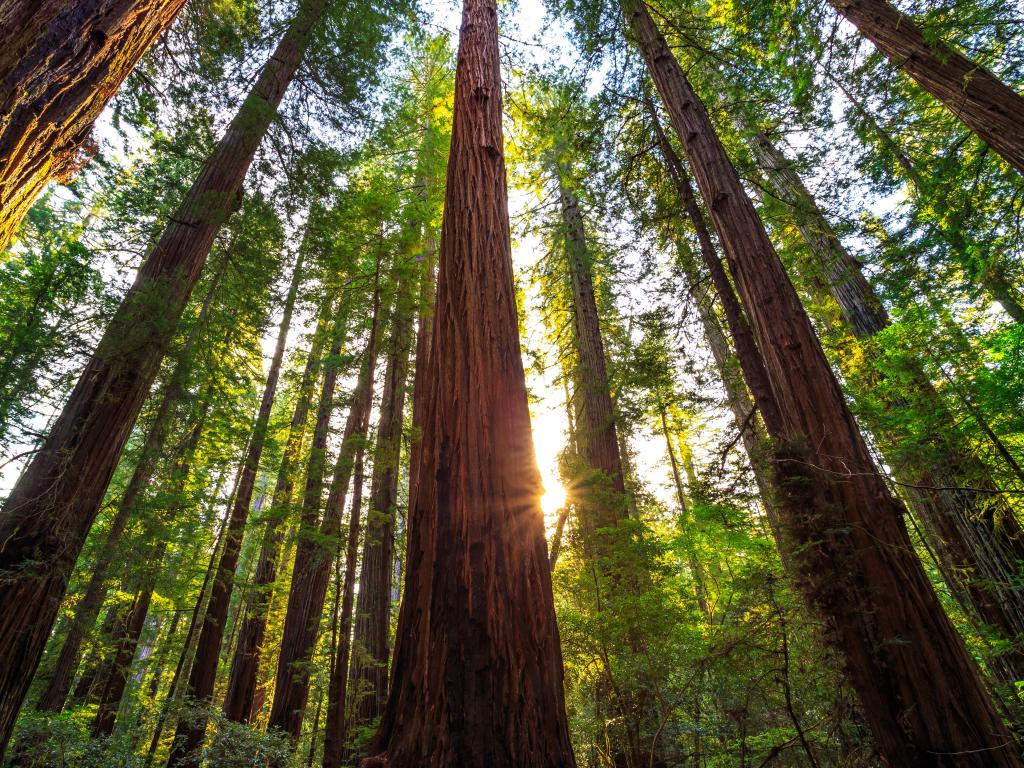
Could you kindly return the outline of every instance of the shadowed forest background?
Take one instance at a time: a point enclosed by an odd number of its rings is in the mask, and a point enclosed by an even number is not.
[[[0,765],[30,768],[313,768],[683,768],[1024,766],[1024,4],[998,0],[222,0],[0,0],[0,538]]]

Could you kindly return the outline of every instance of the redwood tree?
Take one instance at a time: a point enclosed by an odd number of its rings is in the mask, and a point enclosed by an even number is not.
[[[439,260],[438,291],[430,358],[427,364],[422,446],[415,496],[410,502],[408,559],[389,698],[366,765],[412,766],[490,767],[574,766],[564,709],[561,659],[539,499],[542,491],[534,456],[518,330],[511,257],[503,148],[501,83],[496,3],[492,0],[465,0],[457,68],[453,128]]]
[[[701,103],[642,0],[622,0],[625,21],[655,83],[690,162],[719,237],[764,362],[781,416],[775,454],[788,546],[803,589],[828,620],[883,757],[892,765],[1021,766],[1022,760],[983,683],[975,663],[944,612],[918,560],[904,524],[903,510],[877,471],[807,317],[764,228]]]
[[[32,676],[38,664],[65,591],[69,575],[91,527],[108,484],[190,294],[205,263],[216,234],[237,205],[245,175],[310,42],[313,28],[323,13],[326,0],[303,0],[286,32],[216,147],[145,261],[46,440],[8,496],[0,520],[0,573],[5,587],[0,594],[0,750],[5,746]]]
[[[88,153],[87,147],[94,121],[153,42],[173,21],[186,0],[82,0],[71,4],[64,0],[9,0],[0,5],[0,252],[6,247],[28,209],[50,180],[72,176]]]
[[[884,0],[830,0],[833,7],[920,86],[937,99],[1020,173],[1024,173],[1024,97],[1002,82],[980,64],[965,56],[948,44],[924,32],[912,19]]]

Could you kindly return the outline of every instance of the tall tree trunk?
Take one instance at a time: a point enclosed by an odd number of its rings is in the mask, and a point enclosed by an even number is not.
[[[397,512],[400,457],[413,316],[410,279],[402,275],[391,317],[386,369],[374,455],[369,509],[362,556],[355,624],[355,641],[361,652],[352,659],[351,674],[352,689],[359,697],[353,725],[369,723],[381,715],[387,697],[394,559],[395,517]]]
[[[365,760],[364,765],[410,768],[424,765],[475,768],[574,766],[564,707],[562,666],[540,506],[541,484],[533,449],[515,306],[503,151],[501,87],[496,3],[491,0],[465,0],[456,79],[453,128],[439,262],[438,293],[424,404],[422,456],[410,509],[408,559],[389,699],[371,749],[384,754]]]
[[[0,251],[4,250],[29,207],[50,180],[71,178],[90,153],[89,140],[94,121],[148,48],[173,21],[186,0],[84,0],[69,5],[65,0],[10,0],[0,5]]]
[[[671,117],[672,124],[688,156],[721,241],[763,358],[782,418],[782,429],[775,433],[777,467],[791,557],[805,591],[831,623],[837,645],[844,654],[853,687],[858,692],[882,755],[892,766],[934,765],[954,753],[960,766],[1019,766],[1023,763],[980,678],[979,671],[934,594],[905,529],[902,509],[877,471],[791,283],[701,103],[656,26],[643,0],[622,0],[623,15]]]
[[[904,483],[911,506],[923,523],[930,542],[943,563],[942,571],[953,594],[960,598],[969,614],[996,628],[1011,641],[1024,639],[1024,591],[1021,587],[1024,536],[1013,510],[1000,495],[979,493],[972,488],[992,488],[992,476],[978,458],[954,442],[948,431],[941,431],[956,420],[918,361],[911,354],[903,365],[907,397],[886,403],[894,418],[873,418],[869,408],[867,425],[873,432],[898,481]],[[757,163],[782,201],[791,206],[794,221],[815,262],[811,265],[814,276],[825,280],[824,290],[834,299],[848,327],[862,343],[869,367],[880,354],[871,339],[890,324],[889,317],[855,260],[850,255],[785,155],[760,131],[750,131],[745,120],[738,123],[751,136],[749,143]],[[907,408],[926,413],[938,428],[926,448],[917,445],[918,436],[901,432]],[[1024,655],[1013,646],[995,661],[1008,681],[1024,680]],[[871,370],[872,378],[884,377],[883,371]],[[821,281],[811,279],[812,289]]]
[[[349,725],[346,719],[347,689],[352,633],[352,619],[362,500],[363,478],[363,450],[357,454],[354,470],[354,487],[350,513],[349,532],[346,550],[346,561],[339,621],[338,641],[330,676],[328,706],[325,729],[323,768],[341,768]]]
[[[103,495],[188,298],[208,256],[215,235],[238,202],[246,172],[288,86],[297,71],[326,0],[303,0],[290,26],[219,143],[143,266],[44,444],[8,496],[0,522],[0,570],[5,585],[0,595],[0,751],[4,748],[51,629],[73,567],[98,510]]]
[[[252,717],[262,645],[265,637],[272,585],[276,582],[281,533],[281,525],[291,507],[293,494],[293,466],[301,449],[315,386],[315,372],[321,361],[325,327],[325,319],[331,312],[327,306],[317,326],[302,377],[285,448],[279,468],[268,521],[253,582],[253,599],[240,630],[232,664],[224,705],[224,716],[238,722],[249,722]]]
[[[227,620],[242,541],[276,392],[298,289],[302,279],[303,252],[299,251],[285,303],[274,354],[268,371],[266,383],[239,478],[228,524],[224,547],[212,586],[210,601],[200,631],[195,662],[191,671],[187,691],[190,698],[204,707],[213,695],[220,652]],[[169,766],[198,765],[196,752],[204,737],[206,727],[205,716],[179,722],[175,742],[168,761]]]
[[[927,38],[915,21],[884,0],[830,0],[833,7],[853,25],[899,68],[906,72],[917,84],[943,104],[959,119],[1019,172],[1024,173],[1024,98],[979,64],[965,56],[946,43],[931,36]]]
[[[78,663],[81,644],[86,634],[91,630],[107,592],[107,578],[121,537],[128,522],[136,513],[138,504],[148,489],[171,431],[173,418],[182,399],[193,362],[192,352],[203,328],[222,278],[231,260],[228,252],[214,275],[187,340],[169,377],[159,405],[145,436],[139,458],[127,485],[83,596],[76,606],[69,630],[52,674],[36,709],[42,711],[58,712],[63,709]]]
[[[592,537],[595,529],[612,527],[627,516],[624,481],[614,411],[607,374],[604,348],[594,287],[591,259],[586,240],[584,223],[577,196],[570,187],[566,169],[560,167],[556,170],[559,186],[560,209],[565,238],[565,250],[571,293],[571,303],[577,359],[574,373],[574,390],[576,443],[579,455],[586,461],[587,476],[575,479],[570,485],[579,489],[580,497],[577,501],[584,530]]]
[[[300,735],[310,683],[309,665],[316,643],[330,579],[331,564],[338,548],[336,541],[339,536],[343,512],[356,456],[366,437],[373,397],[380,307],[380,269],[378,265],[370,333],[350,407],[322,521],[317,525],[315,514],[306,516],[299,534],[277,670],[274,697],[267,726],[281,729],[296,741]]]

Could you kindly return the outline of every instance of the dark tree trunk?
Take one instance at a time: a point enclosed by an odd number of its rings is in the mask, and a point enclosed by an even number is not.
[[[675,130],[686,151],[724,249],[759,346],[782,419],[781,429],[775,432],[777,468],[791,558],[806,594],[829,620],[881,752],[891,765],[1021,766],[1022,761],[985,688],[976,665],[940,605],[915,554],[903,521],[903,510],[878,473],[791,283],[704,109],[642,0],[623,0],[625,20],[667,108]]]
[[[27,210],[49,181],[71,178],[88,157],[90,134],[95,120],[148,48],[173,21],[185,0],[84,0],[70,4],[64,0],[10,0],[0,5],[0,252],[6,247]]]
[[[129,480],[82,599],[77,603],[67,636],[47,686],[37,705],[40,711],[60,712],[63,708],[78,664],[81,644],[85,636],[92,628],[107,591],[107,578],[122,535],[128,522],[136,514],[137,505],[149,487],[170,433],[173,417],[182,399],[187,378],[193,363],[192,352],[208,315],[221,280],[230,261],[228,253],[214,276],[186,342],[171,373],[156,412],[146,434],[138,461]]]
[[[1019,172],[1024,173],[1024,98],[975,61],[971,60],[941,40],[927,39],[914,20],[902,13],[885,0],[830,0],[831,4],[870,41],[920,86],[943,104],[959,119]]]
[[[331,564],[338,548],[336,541],[340,533],[343,512],[356,456],[366,437],[372,401],[376,364],[380,295],[379,267],[374,293],[371,329],[345,427],[322,521],[317,526],[316,509],[319,505],[319,493],[305,511],[303,525],[299,533],[278,663],[274,695],[268,726],[281,729],[295,740],[299,738],[309,691],[310,672],[308,663],[315,648],[330,579]]]
[[[903,365],[907,396],[887,403],[893,418],[868,418],[868,423],[896,477],[907,489],[906,493],[942,563],[942,571],[953,594],[960,599],[969,615],[999,629],[1011,641],[1024,638],[1024,592],[1021,588],[1024,536],[1013,510],[1000,495],[978,493],[971,488],[993,488],[992,477],[980,460],[955,442],[946,428],[955,423],[955,418],[915,357],[909,354]],[[844,246],[787,158],[762,131],[752,133],[750,145],[756,160],[780,199],[791,207],[795,223],[815,262],[810,267],[824,282],[823,290],[833,297],[847,326],[863,344],[869,367],[877,358],[878,351],[870,339],[889,325],[889,317],[858,265]],[[926,414],[935,426],[934,436],[927,446],[917,446],[918,436],[901,432],[907,408]],[[1024,656],[1015,647],[999,655],[996,664],[1003,668],[1000,676],[1012,681],[1024,679]],[[873,370],[873,377],[884,377],[883,371]],[[812,288],[820,286],[820,280],[811,279]]]
[[[366,766],[490,768],[574,767],[564,708],[562,666],[540,506],[541,484],[534,457],[514,295],[503,150],[501,88],[496,4],[491,0],[465,1],[457,69],[453,128],[439,262],[438,293],[424,404],[422,456],[410,509],[408,559],[389,699],[372,748],[381,755],[363,761]]]
[[[363,450],[357,454],[354,470],[354,487],[350,513],[349,532],[346,550],[346,560],[339,620],[338,641],[330,676],[329,686],[328,709],[325,724],[325,734],[323,760],[323,768],[341,768],[348,729],[346,717],[348,671],[351,653],[352,621],[362,501],[363,477]]]
[[[397,511],[400,457],[413,316],[410,280],[403,276],[400,281],[390,323],[391,332],[374,457],[369,509],[362,556],[355,624],[355,641],[361,652],[352,659],[351,678],[353,692],[359,696],[353,725],[370,723],[382,713],[387,696],[390,647],[389,636],[391,625],[392,580],[394,569],[395,516]]]
[[[0,570],[5,588],[0,593],[0,749],[6,746],[13,724],[48,638],[72,569],[99,508],[104,493],[187,300],[207,258],[215,236],[239,200],[246,172],[310,41],[312,27],[322,14],[325,0],[304,0],[285,36],[261,72],[249,95],[145,262],[45,442],[8,497],[0,523]]]
[[[188,697],[201,705],[207,704],[213,695],[217,670],[245,526],[247,521],[258,469],[266,439],[269,421],[275,397],[296,298],[301,281],[303,255],[300,250],[285,303],[274,354],[268,372],[266,383],[237,485],[227,528],[224,547],[212,585],[210,601],[200,631],[195,662],[191,671],[187,691]],[[205,734],[205,717],[179,722],[174,747],[167,762],[172,767],[180,765],[198,765],[197,750]]]
[[[252,717],[262,645],[264,640],[271,597],[271,587],[276,582],[281,533],[280,528],[291,507],[293,492],[293,465],[298,457],[302,444],[314,391],[316,370],[321,361],[324,331],[324,317],[330,313],[329,307],[324,313],[316,329],[301,381],[298,396],[290,425],[288,439],[278,472],[269,518],[254,577],[252,603],[244,618],[235,650],[224,706],[225,717],[238,722],[249,722]]]

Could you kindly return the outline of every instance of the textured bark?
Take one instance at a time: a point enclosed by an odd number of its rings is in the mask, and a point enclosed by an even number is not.
[[[350,512],[349,529],[346,551],[345,569],[340,610],[338,640],[330,675],[328,695],[328,707],[325,725],[323,760],[323,768],[341,768],[349,725],[346,718],[347,688],[351,650],[352,620],[361,517],[363,479],[363,450],[357,453],[354,470],[354,488]]]
[[[938,432],[926,447],[915,446],[917,436],[901,433],[903,418],[899,413],[910,407],[928,414],[940,428],[956,423],[940,393],[935,389],[921,365],[911,354],[903,365],[909,401],[901,399],[888,403],[890,410],[897,412],[893,419],[868,418],[867,426],[873,431],[896,478],[905,485],[908,498],[942,564],[943,575],[969,614],[994,627],[1011,640],[1024,637],[1024,592],[1021,588],[1024,536],[1013,510],[1000,495],[978,493],[969,489],[995,486],[987,469],[977,457],[955,444],[948,434]],[[869,366],[878,353],[870,339],[889,325],[889,317],[860,268],[844,246],[789,161],[762,131],[749,132],[752,152],[779,198],[791,207],[793,218],[813,260],[812,270],[825,281],[811,280],[811,288],[817,290],[819,302],[826,291],[835,301],[845,322],[862,344]],[[1024,679],[1024,659],[1018,649],[1002,653],[996,661],[1010,681]]]
[[[569,185],[565,169],[558,167],[560,209],[565,239],[565,251],[570,285],[576,359],[573,374],[574,384],[575,426],[577,451],[586,463],[586,476],[574,479],[571,484],[579,496],[577,500],[582,525],[592,536],[595,529],[612,527],[627,516],[625,490],[614,409],[610,391],[592,272],[591,257],[587,246],[584,223],[578,199]]]
[[[884,0],[830,0],[831,4],[869,40],[920,86],[943,104],[959,119],[1019,172],[1024,173],[1024,98],[979,64],[965,56],[941,40],[927,39],[915,21]]]
[[[905,530],[902,509],[876,470],[803,309],[764,228],[701,103],[641,0],[622,0],[623,13],[685,149],[718,234],[765,363],[782,419],[775,456],[791,558],[806,594],[828,620],[883,757],[893,766],[1021,766],[1021,759],[982,682],[978,670],[933,592]]]
[[[211,588],[211,596],[199,636],[195,663],[191,671],[187,691],[189,698],[202,705],[208,703],[213,695],[217,670],[245,526],[248,518],[257,474],[267,434],[269,421],[276,393],[297,293],[301,282],[303,254],[300,250],[286,299],[274,353],[238,481],[227,528],[224,547]],[[175,742],[168,761],[169,766],[198,765],[197,749],[203,740],[206,727],[205,717],[179,722]]]
[[[304,511],[304,521],[299,533],[277,669],[274,697],[267,727],[282,729],[294,740],[298,739],[308,698],[310,679],[309,661],[315,648],[330,579],[331,566],[337,549],[336,541],[340,533],[342,517],[356,456],[366,437],[372,401],[376,365],[380,293],[379,268],[374,294],[371,328],[345,427],[322,520],[317,523],[316,511],[319,507],[319,494]]]
[[[271,505],[271,510],[253,581],[253,599],[243,621],[236,646],[224,706],[225,717],[238,722],[248,722],[252,719],[262,645],[265,637],[272,586],[276,580],[281,534],[281,524],[291,506],[293,494],[293,466],[301,449],[315,385],[315,372],[321,361],[324,331],[324,319],[322,316],[315,333],[302,377],[285,448],[279,468]]]
[[[6,247],[25,213],[50,180],[71,178],[89,155],[88,143],[94,121],[148,48],[173,21],[185,0],[83,0],[71,4],[63,0],[8,0],[0,5],[0,252]]]
[[[303,0],[288,31],[262,71],[242,106],[148,257],[42,447],[11,491],[0,519],[0,567],[4,588],[0,594],[0,748],[5,746],[65,592],[69,575],[96,515],[104,493],[147,392],[220,227],[237,204],[246,172],[308,45],[312,26],[321,17],[325,0]]]
[[[388,690],[389,636],[391,625],[392,583],[394,571],[395,516],[397,511],[400,457],[413,316],[410,295],[411,287],[408,278],[401,278],[391,317],[385,376],[374,455],[369,508],[362,555],[355,625],[355,642],[360,652],[352,658],[351,681],[353,693],[359,696],[353,725],[370,723],[382,713]]]
[[[122,535],[128,522],[136,513],[138,504],[150,485],[169,436],[174,415],[182,399],[187,378],[193,363],[192,352],[207,318],[219,285],[231,258],[226,255],[214,276],[186,342],[169,377],[159,405],[145,436],[139,458],[127,485],[84,594],[76,606],[68,633],[46,688],[37,705],[37,710],[58,712],[63,709],[78,663],[81,644],[87,633],[91,630],[107,592],[107,578]]]
[[[465,1],[457,68],[453,128],[439,262],[438,291],[424,405],[422,452],[415,495],[410,504],[408,560],[389,699],[371,749],[379,754],[363,763],[390,767],[529,768],[574,766],[564,709],[562,667],[540,505],[541,485],[535,462],[518,332],[512,270],[501,122],[501,87],[496,4],[491,0]]]

